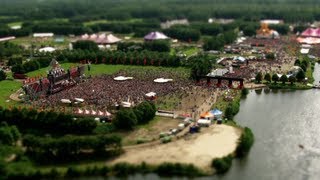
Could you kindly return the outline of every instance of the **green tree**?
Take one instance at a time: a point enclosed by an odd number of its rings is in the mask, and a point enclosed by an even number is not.
[[[132,109],[122,109],[118,111],[114,120],[114,124],[117,128],[121,129],[125,129],[129,130],[133,129],[136,124],[137,126],[138,121],[137,118]]]
[[[281,84],[285,84],[288,80],[287,76],[286,75],[282,75],[280,78],[280,81],[283,83]]]
[[[251,148],[254,142],[254,136],[250,128],[245,127],[242,134],[240,138],[240,140],[236,149],[236,154],[238,157],[242,157],[246,155],[247,155]]]
[[[253,25],[250,25],[246,26],[243,30],[243,34],[246,36],[254,36],[256,34],[256,30],[254,26]]]
[[[255,78],[255,79],[259,84],[262,80],[263,76],[261,72],[257,73],[257,74]]]
[[[265,80],[270,83],[271,81],[271,77],[270,73],[266,73],[264,77],[264,81]]]
[[[197,79],[200,76],[204,76],[208,74],[210,72],[212,68],[212,64],[208,57],[205,55],[201,55],[194,58],[196,60],[191,63],[191,76],[193,79]]]
[[[213,37],[209,39],[204,42],[203,49],[208,51],[209,50],[222,50],[225,44],[224,36],[222,35],[214,37]]]
[[[79,49],[93,51],[97,51],[99,50],[98,46],[95,42],[88,40],[78,40],[80,41],[76,41],[73,45],[74,50],[75,49]]]
[[[296,66],[300,66],[301,64],[301,63],[299,59],[297,59],[294,64]]]
[[[278,83],[276,82],[280,79],[279,78],[277,74],[273,74],[272,77],[272,81],[273,79],[274,83]]]
[[[296,78],[297,80],[301,82],[301,81],[305,79],[305,72],[302,70],[301,70],[297,73]]]
[[[228,105],[225,111],[224,116],[226,118],[229,120],[232,120],[233,118],[233,108],[231,104],[228,104]]]
[[[288,80],[291,84],[292,86],[296,81],[296,76],[295,78],[292,74],[288,79]]]
[[[6,77],[6,73],[2,70],[0,68],[0,81],[5,80],[7,76]]]

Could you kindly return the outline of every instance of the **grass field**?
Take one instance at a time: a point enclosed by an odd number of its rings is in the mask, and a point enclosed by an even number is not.
[[[133,18],[128,20],[123,21],[119,21],[109,20],[104,19],[89,21],[83,23],[84,26],[90,26],[95,24],[104,23],[127,23],[142,22],[143,20],[144,19],[137,18]]]
[[[9,102],[5,102],[10,99],[9,98],[10,95],[15,92],[21,87],[21,83],[16,81],[10,80],[5,80],[0,82],[0,95],[1,93],[0,100],[0,106],[5,107],[7,107],[16,104],[15,102],[10,100]]]
[[[38,48],[46,46],[51,46],[56,48],[63,49],[68,48],[69,42],[70,44],[70,39],[66,37],[64,38],[64,42],[56,42],[55,43],[54,38],[51,38],[39,39],[31,37],[20,37],[13,40],[11,40],[11,42],[16,44],[19,45],[26,47],[30,47],[31,45],[32,44],[36,46],[36,48]]]
[[[10,27],[17,26],[21,26],[22,24],[22,22],[10,22],[12,23],[8,23],[9,28]]]

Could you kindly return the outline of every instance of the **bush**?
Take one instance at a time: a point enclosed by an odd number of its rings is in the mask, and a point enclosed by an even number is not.
[[[149,41],[144,43],[144,49],[152,51],[165,52],[170,52],[170,45],[169,41],[165,40],[158,40],[154,41]]]
[[[95,42],[88,40],[80,40],[78,41],[73,44],[73,48],[75,49],[79,49],[93,51],[97,51],[99,50],[98,46]]]
[[[211,166],[215,169],[218,174],[222,174],[227,172],[230,168],[232,164],[232,159],[234,158],[230,155],[220,158],[213,159],[212,162]]]
[[[249,90],[247,88],[243,88],[241,91],[241,95],[242,97],[246,97],[249,93]]]
[[[203,175],[203,172],[199,169],[193,165],[191,164],[172,163],[163,163],[156,167],[155,171],[158,175],[163,176],[185,176],[192,177],[199,176]]]
[[[248,154],[254,142],[254,136],[250,128],[245,127],[241,136],[239,140],[239,141],[238,145],[236,149],[236,156],[239,157],[243,157]]]
[[[7,76],[6,77],[6,73],[2,70],[0,68],[0,81],[5,80]]]
[[[118,111],[113,122],[116,127],[120,129],[132,130],[134,127],[138,122],[137,117],[132,109],[120,109],[122,110]]]

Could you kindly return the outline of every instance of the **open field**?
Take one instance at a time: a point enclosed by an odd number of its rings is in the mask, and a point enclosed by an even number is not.
[[[5,80],[0,82],[0,95],[1,93],[0,100],[0,106],[7,107],[15,104],[15,102],[11,101],[9,98],[10,95],[15,92],[21,87],[21,83],[17,81],[9,80]],[[9,100],[9,102],[5,102],[8,100]]]
[[[96,20],[88,21],[83,23],[84,26],[90,26],[95,24],[104,23],[131,23],[138,22],[142,22],[143,19],[137,18],[131,18],[133,19],[129,19],[124,21],[119,20],[119,21],[112,20],[108,20],[104,19]]]

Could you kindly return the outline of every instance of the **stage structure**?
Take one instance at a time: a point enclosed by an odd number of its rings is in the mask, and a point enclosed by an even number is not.
[[[24,82],[23,89],[26,95],[26,100],[34,100],[39,98],[40,97],[47,96],[58,92],[64,90],[73,86],[79,82],[83,79],[85,70],[85,66],[83,65],[68,69],[67,71],[64,70],[55,59],[53,59],[50,64],[51,68],[48,73],[46,78],[31,79]]]

